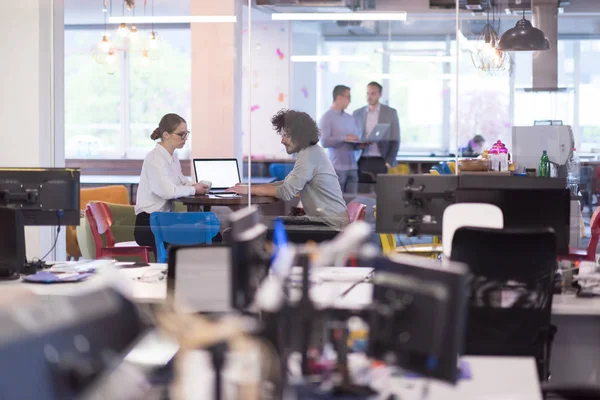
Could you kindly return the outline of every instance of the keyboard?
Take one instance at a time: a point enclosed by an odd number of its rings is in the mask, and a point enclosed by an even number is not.
[[[283,216],[278,218],[286,225],[326,225],[322,219],[313,217],[305,216]]]

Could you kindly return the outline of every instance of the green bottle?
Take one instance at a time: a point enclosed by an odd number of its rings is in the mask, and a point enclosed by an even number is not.
[[[545,151],[544,149],[539,165],[538,174],[539,177],[549,177],[550,175],[550,164],[546,149]]]

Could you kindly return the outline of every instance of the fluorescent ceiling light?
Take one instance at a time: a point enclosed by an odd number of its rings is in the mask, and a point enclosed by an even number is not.
[[[429,56],[407,55],[391,55],[390,58],[393,61],[400,61],[423,62],[446,63],[455,61],[452,56]]]
[[[405,21],[407,18],[407,12],[382,13],[362,12],[349,12],[347,13],[276,13],[272,14],[272,20],[297,21]]]
[[[325,55],[305,55],[307,56],[299,55],[294,55],[289,58],[293,62],[356,62],[368,62],[370,58],[367,56],[361,56]]]
[[[168,23],[237,23],[237,16],[166,16],[150,17],[138,16],[124,17],[114,16],[108,18],[108,22],[112,24],[128,23],[135,24],[153,23],[157,24]]]

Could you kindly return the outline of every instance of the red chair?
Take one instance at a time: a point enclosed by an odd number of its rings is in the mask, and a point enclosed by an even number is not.
[[[366,211],[367,207],[365,204],[354,202],[352,202],[347,205],[347,210],[349,217],[350,223],[358,221],[364,221],[366,215]],[[349,266],[356,267],[358,263],[356,257],[352,256],[349,260]]]
[[[350,222],[363,221],[365,220],[367,206],[366,205],[361,203],[352,202],[347,205],[347,209],[350,221]]]
[[[590,220],[591,236],[587,249],[569,249],[569,255],[565,257],[561,257],[559,258],[565,260],[580,261],[595,261],[596,254],[596,250],[600,237],[600,218],[598,218],[600,211],[600,207],[597,207],[592,216]]]
[[[149,252],[153,251],[152,247],[138,245],[134,242],[125,242],[115,243],[115,239],[111,229],[113,222],[112,212],[104,202],[89,202],[86,208],[86,216],[91,229],[95,244],[96,250],[96,259],[107,257],[111,258],[122,256],[140,256],[145,263],[149,263]],[[101,234],[105,234],[106,240],[106,246],[103,245]]]

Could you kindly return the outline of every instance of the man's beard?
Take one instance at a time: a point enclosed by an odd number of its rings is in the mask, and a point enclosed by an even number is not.
[[[287,154],[294,154],[298,152],[297,146],[293,145],[288,145],[290,146],[285,146]]]

